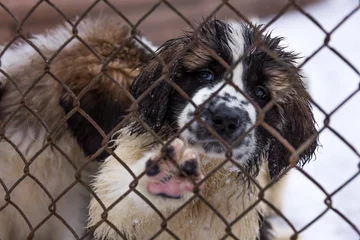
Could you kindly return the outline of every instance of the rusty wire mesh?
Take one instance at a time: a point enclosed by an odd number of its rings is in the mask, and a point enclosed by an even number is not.
[[[220,1],[217,7],[196,27],[170,2],[165,0],[159,1],[155,4],[136,22],[132,22],[126,17],[126,13],[116,8],[109,0],[97,0],[92,2],[87,9],[74,21],[70,20],[65,13],[49,0],[38,0],[21,21],[8,9],[6,5],[0,2],[0,6],[13,20],[17,24],[16,36],[4,46],[0,53],[0,59],[10,46],[20,39],[30,45],[43,59],[45,63],[43,74],[35,79],[31,87],[24,92],[20,91],[21,101],[17,110],[0,125],[1,141],[7,141],[19,155],[24,163],[23,176],[16,181],[12,186],[6,186],[0,175],[0,184],[6,193],[5,199],[6,203],[0,207],[0,213],[11,204],[21,215],[27,224],[29,229],[28,239],[32,239],[36,235],[36,231],[51,217],[57,218],[73,234],[75,239],[84,239],[94,231],[99,224],[109,224],[119,235],[124,237],[122,232],[107,219],[108,212],[119,202],[131,192],[135,193],[145,201],[159,216],[163,222],[152,239],[159,235],[164,231],[171,235],[175,239],[179,238],[166,227],[166,223],[185,207],[192,199],[197,198],[205,203],[228,226],[227,233],[223,238],[231,237],[235,239],[239,239],[231,231],[231,226],[235,223],[261,202],[265,202],[273,210],[290,226],[293,232],[291,239],[296,239],[298,235],[317,221],[330,210],[336,213],[345,221],[360,235],[360,228],[340,211],[332,205],[332,197],[360,174],[360,169],[338,188],[332,192],[327,192],[319,183],[296,164],[300,153],[310,146],[317,136],[313,136],[296,149],[273,128],[263,120],[265,114],[275,103],[277,98],[281,98],[282,94],[271,100],[264,108],[260,108],[246,93],[231,81],[233,68],[243,60],[243,58],[238,59],[234,65],[230,66],[213,51],[202,43],[202,48],[227,69],[225,76],[226,80],[221,88],[215,92],[201,105],[197,106],[182,89],[168,78],[169,66],[182,56],[174,56],[173,61],[167,64],[152,50],[136,36],[136,31],[147,18],[151,14],[161,5],[166,5],[168,9],[177,15],[193,30],[194,41],[184,49],[183,53],[196,42],[196,35],[203,24],[214,18],[219,10],[226,7],[231,9],[235,14],[246,22],[251,23],[240,10],[235,8],[229,1],[224,0]],[[266,187],[262,188],[250,173],[246,175],[260,190],[257,201],[233,221],[229,222],[195,189],[193,197],[166,218],[152,203],[135,188],[139,180],[145,173],[136,176],[132,173],[134,180],[126,193],[110,206],[106,207],[95,193],[81,177],[81,171],[102,152],[105,151],[112,155],[126,168],[126,164],[108,147],[109,140],[114,133],[128,122],[131,118],[141,122],[144,128],[151,133],[161,142],[160,138],[154,132],[134,111],[128,114],[110,133],[106,134],[97,123],[80,107],[80,100],[97,80],[99,76],[105,75],[120,88],[125,88],[105,71],[106,67],[115,55],[119,51],[131,40],[135,40],[153,54],[163,67],[163,74],[152,86],[136,99],[125,89],[126,94],[132,101],[133,110],[158,84],[166,81],[200,112],[204,107],[223,87],[230,85],[247,98],[255,107],[259,115],[257,123],[249,130],[236,140],[241,141],[251,130],[259,126],[263,127],[288,149],[292,154],[290,161],[291,168],[280,174],[279,179],[283,176],[292,168],[296,168],[323,192],[326,196],[325,202],[326,209],[303,228],[298,229],[273,204],[264,198],[264,192],[272,186],[275,181],[270,182]],[[99,2],[104,3],[118,15],[132,30],[131,35],[109,58],[105,59],[100,56],[78,35],[77,26]],[[77,96],[51,71],[51,64],[58,54],[74,39],[80,41],[103,65],[103,70]],[[79,113],[85,118],[96,128],[103,138],[103,143],[101,148],[89,158],[88,162],[78,169],[70,157],[53,141],[52,136],[75,113]],[[31,15],[42,4],[46,4],[55,10],[72,28],[73,35],[60,47],[52,57],[47,58],[23,31],[23,26]],[[47,125],[36,112],[27,105],[26,98],[28,94],[45,75],[49,75],[63,87],[74,99],[75,107],[59,122],[54,129],[49,129]],[[97,200],[103,209],[102,220],[83,236],[78,236],[72,228],[56,211],[56,205],[59,200],[78,183],[82,184],[88,191],[91,196]],[[77,170],[72,183],[55,198],[49,192],[43,184],[29,170],[31,165],[42,152],[49,147],[54,147]],[[42,148],[30,159],[26,159],[16,145],[4,134],[4,130],[15,113],[21,109],[25,109],[33,114],[46,131],[47,139]],[[23,210],[12,201],[11,197],[12,191],[26,178],[31,178],[41,187],[51,201],[48,216],[36,225],[32,225]],[[264,32],[292,6],[300,12],[321,30],[326,36],[322,45],[300,64],[299,68],[304,66],[308,62],[323,48],[327,48],[341,59],[359,76],[359,72],[349,60],[334,48],[328,45],[332,34],[352,16],[360,8],[360,4],[350,12],[330,31],[326,31],[322,25],[313,17],[309,14],[294,0],[289,0],[274,18],[259,29],[259,36]],[[244,168],[232,158],[231,146],[225,141],[205,122],[201,119],[199,114],[195,114],[193,119],[188,123],[179,132],[183,131],[196,121],[204,125],[209,132],[227,148],[226,160],[210,172],[200,183],[202,183],[225,164],[229,161],[240,169]],[[319,130],[319,134],[326,129],[330,130],[354,152],[360,160],[360,155],[354,147],[342,135],[329,125],[330,117],[355,95],[360,91],[358,87],[329,114],[319,105],[315,101],[311,101],[325,116],[324,126]],[[272,57],[281,63],[280,59],[257,39],[253,47],[259,47]],[[0,72],[17,88],[17,84],[1,67],[0,60]],[[168,145],[175,137],[163,144]]]

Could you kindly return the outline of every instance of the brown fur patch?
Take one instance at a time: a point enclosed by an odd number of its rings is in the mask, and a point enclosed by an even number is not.
[[[46,64],[39,54],[34,53],[24,67],[16,66],[12,66],[5,70],[17,85],[17,87],[11,82],[7,83],[0,105],[1,110],[0,117],[2,121],[21,105],[21,95],[16,88],[18,87],[23,92],[29,90],[25,99],[25,103],[29,108],[38,113],[39,116],[50,129],[58,122],[63,115],[63,111],[58,103],[61,96],[67,92],[67,91],[58,81],[69,87],[72,92],[77,95],[86,87],[91,83],[92,85],[89,89],[97,92],[106,94],[113,100],[124,102],[124,106],[130,105],[130,100],[124,92],[123,88],[119,86],[119,84],[128,90],[134,78],[138,75],[139,71],[136,67],[144,60],[150,57],[148,54],[129,38],[129,29],[123,25],[116,19],[100,18],[101,19],[86,19],[78,26],[80,38],[88,44],[86,46],[75,38],[63,49],[59,53],[50,64],[49,73],[45,70]],[[33,122],[35,125],[37,121],[33,115],[23,108],[15,114],[13,121],[18,122],[18,126],[26,122]],[[56,54],[56,50],[45,45],[38,45],[39,48],[44,55],[49,58]],[[102,59],[98,59],[87,47],[91,47]],[[65,27],[70,39],[71,33],[71,28]],[[111,55],[109,62],[105,68],[103,63],[108,60]],[[49,34],[55,33],[57,30],[51,30]],[[115,82],[110,79],[106,74],[112,77]],[[41,80],[33,85],[41,76]],[[52,74],[58,79],[56,80],[51,76]],[[36,39],[32,42],[36,43]]]
[[[184,57],[184,61],[183,62],[184,67],[188,69],[196,69],[203,66],[206,66],[212,59],[211,55],[203,48],[199,46],[197,46],[192,48],[192,52],[190,54],[186,54]]]

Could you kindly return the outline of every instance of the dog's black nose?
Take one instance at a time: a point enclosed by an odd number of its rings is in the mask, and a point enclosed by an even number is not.
[[[218,131],[223,131],[227,133],[230,133],[236,130],[237,130],[240,125],[240,117],[234,112],[227,108],[226,109],[222,108],[215,110],[215,112],[211,113],[212,123],[213,127]]]
[[[244,110],[237,108],[232,108],[225,105],[227,104],[219,104],[216,106],[209,108],[209,117],[207,122],[212,126],[217,133],[227,141],[232,140],[244,132],[246,125],[250,119],[249,118],[248,113]]]

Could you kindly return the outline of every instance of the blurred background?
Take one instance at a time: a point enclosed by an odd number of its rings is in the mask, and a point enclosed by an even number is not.
[[[304,167],[304,172],[314,179],[320,186],[315,185],[304,173],[295,170],[290,173],[285,184],[282,211],[298,230],[302,229],[301,240],[347,240],[360,238],[360,157],[360,95],[359,91],[360,83],[359,71],[360,67],[360,19],[359,0],[299,0],[295,2],[306,12],[307,16],[294,7],[285,8],[289,1],[283,0],[234,0],[228,2],[245,16],[263,23],[272,22],[269,28],[274,30],[274,34],[284,36],[289,47],[304,56],[298,63],[306,62],[303,67],[308,87],[313,99],[316,103],[314,110],[319,129],[323,129],[320,135],[321,147],[318,151],[316,159]],[[190,29],[188,23],[176,14],[164,1],[144,20],[140,23],[139,28],[146,37],[156,45],[168,39],[180,35],[182,31]],[[65,19],[44,1],[34,11],[28,18],[23,27],[23,33],[39,33]],[[200,21],[207,16],[220,4],[219,0],[172,0],[168,2],[192,22]],[[108,0],[108,2],[118,9],[134,24],[159,1],[141,0]],[[53,0],[52,2],[70,19],[83,14],[94,1],[86,0]],[[17,24],[5,10],[0,7],[0,44],[7,44],[16,34]],[[38,1],[32,0],[0,0],[20,21]],[[241,19],[229,6],[224,6],[216,14],[217,19]],[[95,14],[101,12],[105,14],[117,14],[101,0],[88,14]],[[332,31],[346,16],[350,17],[331,34],[328,44],[331,48],[323,45],[328,33]],[[273,221],[276,225],[288,228],[285,222],[275,217]],[[332,195],[331,209],[325,204],[326,194]],[[329,127],[324,129],[326,115],[331,113]],[[283,15],[274,22],[272,20],[280,11],[284,11]],[[355,94],[338,109],[337,108],[350,94]],[[308,224],[321,215],[323,216],[309,226]],[[316,20],[318,27],[308,16]]]
[[[170,38],[179,36],[182,32],[182,29],[186,29],[190,26],[176,14],[166,3],[162,3],[140,24],[139,28],[153,43],[158,44]],[[158,0],[109,0],[99,2],[88,14],[96,14],[100,12],[108,14],[117,14],[108,5],[112,5],[120,11],[134,24],[158,2]],[[232,5],[247,17],[251,16],[264,17],[276,14],[285,6],[287,0],[238,0],[229,2]],[[36,33],[50,27],[63,21],[63,17],[45,2],[38,6],[25,22],[23,29],[23,33]],[[170,0],[169,3],[186,17],[191,22],[200,21],[211,13],[222,2],[218,0]],[[51,2],[55,5],[70,19],[81,15],[96,1],[92,0],[52,0]],[[38,0],[2,0],[1,2],[21,21],[38,1]],[[17,25],[10,15],[0,8],[0,43],[8,40],[16,34]],[[229,7],[225,6],[220,9],[216,15],[219,19],[228,18],[239,18]],[[299,0],[298,3],[302,6],[310,5],[321,0]],[[289,11],[294,10],[294,8],[290,8]]]

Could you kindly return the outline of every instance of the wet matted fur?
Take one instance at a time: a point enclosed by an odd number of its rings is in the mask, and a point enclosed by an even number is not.
[[[268,55],[263,48],[254,46],[257,31],[248,24],[228,21],[213,20],[203,25],[195,38],[192,33],[166,42],[157,50],[157,55],[167,66],[166,72],[157,58],[153,58],[136,78],[131,88],[133,96],[142,98],[136,111],[141,121],[135,118],[121,131],[114,142],[116,157],[110,156],[105,161],[92,184],[94,190],[105,207],[112,207],[106,213],[96,198],[91,200],[89,215],[89,227],[93,227],[96,239],[146,239],[158,233],[158,239],[172,239],[171,233],[182,239],[218,239],[231,233],[239,239],[254,240],[261,236],[264,240],[270,238],[267,224],[259,236],[259,229],[262,223],[259,204],[253,207],[258,198],[258,189],[255,183],[249,180],[246,175],[256,176],[262,163],[267,162],[270,176],[274,178],[289,165],[290,152],[273,136],[261,126],[251,128],[256,124],[259,114],[254,105],[264,107],[271,100],[282,94],[271,109],[266,112],[264,120],[294,147],[298,147],[317,133],[308,95],[304,86],[301,73],[296,66],[297,55],[282,46],[282,38],[265,34],[261,36],[260,43],[277,56],[278,60]],[[230,85],[223,86],[226,68],[205,49],[204,45],[220,57],[229,65],[233,66],[232,83],[248,95],[245,96]],[[311,159],[317,146],[315,139],[311,146],[300,154],[300,162],[304,163]],[[164,141],[178,137],[165,149],[161,150],[161,145],[154,136],[143,127],[143,122]],[[166,218],[188,201],[190,202],[165,224],[159,212]],[[226,154],[234,159],[234,163],[223,164],[227,150],[223,144],[231,145],[231,151]],[[200,183],[199,189],[202,199],[193,194],[196,183]],[[144,92],[155,83],[158,84],[144,97]],[[168,81],[156,82],[165,73]],[[172,84],[176,84],[183,90],[182,94],[177,91]],[[158,209],[159,213],[149,206],[150,201]],[[246,133],[246,137],[238,142],[237,138]],[[215,213],[203,199],[207,201],[219,214]],[[216,96],[206,101],[216,91]],[[214,137],[209,128],[219,136]],[[102,221],[106,218],[112,225]],[[198,116],[199,120],[193,121],[194,116]],[[160,231],[165,225],[168,230]],[[195,106],[200,106],[201,110],[197,111]],[[235,63],[243,55],[242,61]],[[226,227],[231,222],[231,228]],[[183,97],[184,93],[190,98]],[[135,188],[135,192],[128,189]]]
[[[42,221],[46,220],[34,233],[34,239],[52,239],[56,240],[75,239],[74,235],[67,227],[71,228],[79,238],[85,233],[87,213],[90,196],[89,191],[81,184],[87,184],[91,175],[98,169],[99,161],[92,161],[79,174],[75,172],[89,161],[89,157],[99,149],[103,140],[100,134],[84,116],[77,112],[66,121],[65,117],[73,108],[74,99],[72,93],[78,96],[82,95],[79,102],[81,110],[92,118],[103,130],[107,134],[120,122],[131,102],[119,84],[128,89],[133,79],[139,72],[138,65],[149,59],[149,54],[137,41],[129,39],[131,31],[117,19],[105,17],[83,19],[77,27],[78,36],[72,39],[73,33],[72,27],[64,24],[41,35],[36,35],[29,39],[41,52],[43,57],[25,41],[17,41],[7,49],[1,59],[1,68],[7,75],[1,74],[0,122],[3,136],[0,142],[0,179],[5,186],[0,186],[0,240],[26,239],[30,231],[30,227],[37,228]],[[100,160],[109,155],[103,151],[95,159]],[[111,55],[112,57],[104,69],[103,64]],[[26,217],[26,221],[15,207],[19,208]],[[52,200],[56,200],[55,206],[49,208]],[[56,209],[55,215],[51,215],[51,209]],[[90,87],[86,93],[82,92],[86,87]],[[8,196],[3,187],[10,191]],[[76,183],[76,178],[83,183]],[[62,224],[61,219],[69,225]],[[64,195],[57,199],[63,191]],[[60,125],[62,118],[65,122]],[[43,184],[43,188],[36,182]],[[58,53],[59,48],[64,48]]]

